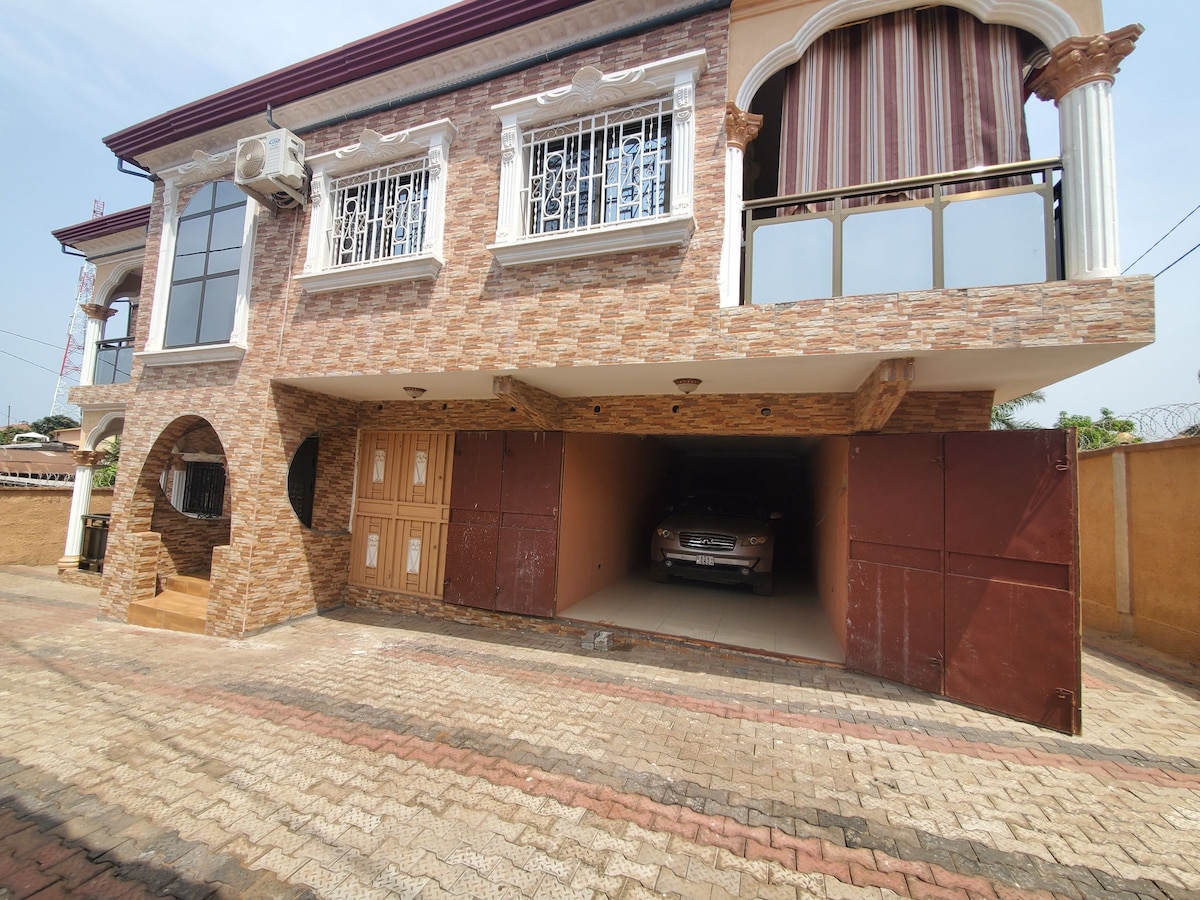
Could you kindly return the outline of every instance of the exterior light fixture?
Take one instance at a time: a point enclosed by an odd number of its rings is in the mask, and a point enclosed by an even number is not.
[[[416,400],[420,398],[426,391],[424,388],[412,386],[404,386],[402,389],[409,398]]]
[[[691,394],[702,383],[701,379],[693,378],[678,378],[673,380],[675,385],[683,394]]]

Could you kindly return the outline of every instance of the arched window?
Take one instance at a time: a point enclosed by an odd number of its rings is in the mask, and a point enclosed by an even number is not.
[[[230,182],[218,181],[206,185],[190,200],[179,220],[167,311],[164,348],[172,348],[229,342],[233,330],[246,216],[246,195]]]

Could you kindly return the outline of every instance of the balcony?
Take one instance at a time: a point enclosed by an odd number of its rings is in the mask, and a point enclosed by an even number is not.
[[[1038,283],[1061,280],[1063,269],[1058,185],[1062,161],[1047,159],[794,195],[752,200],[744,203],[745,271],[742,305],[770,304],[858,295]]]
[[[93,381],[94,385],[113,384],[121,384],[129,381],[134,339],[130,337],[98,341],[96,363]]]

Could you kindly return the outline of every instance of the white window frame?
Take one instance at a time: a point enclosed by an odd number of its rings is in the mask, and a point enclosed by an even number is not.
[[[441,120],[386,136],[366,128],[357,143],[311,157],[307,160],[312,169],[312,194],[307,254],[302,272],[295,281],[309,294],[378,284],[435,278],[445,262],[443,253],[448,149],[457,131],[449,119]],[[427,176],[427,201],[423,244],[418,252],[350,265],[332,266],[330,240],[333,224],[332,182],[338,178],[415,160],[425,157]]]
[[[196,184],[204,184],[218,180],[233,180],[234,149],[211,157],[198,150],[192,162],[162,174],[164,186],[163,223],[148,336],[145,349],[132,355],[148,367],[168,366],[212,362],[241,361],[247,349],[251,268],[258,215],[263,211],[259,203],[247,202],[233,326],[228,342],[164,349],[166,323],[179,222],[181,189]]]
[[[590,66],[580,70],[568,85],[493,106],[502,126],[501,145],[500,202],[495,243],[487,246],[502,266],[512,266],[666,246],[685,245],[694,230],[693,191],[695,132],[695,89],[708,64],[705,50],[699,50],[607,75]],[[671,138],[670,211],[662,215],[591,226],[585,229],[535,234],[526,234],[526,206],[523,199],[529,183],[524,135],[528,130],[615,107],[631,106],[654,98],[670,98]]]

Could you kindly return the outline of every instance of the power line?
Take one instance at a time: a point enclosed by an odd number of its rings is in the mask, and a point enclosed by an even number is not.
[[[1186,215],[1135,260],[1121,272],[1122,275],[1126,274],[1132,267],[1138,263],[1189,218],[1200,209],[1200,205],[1198,205]]]
[[[1179,262],[1180,262],[1192,253],[1198,249],[1200,249],[1200,244],[1197,244],[1170,264],[1163,269],[1156,273],[1155,278],[1159,277]]]
[[[57,371],[17,356],[4,350],[0,349],[0,353],[48,372],[58,377],[59,372]]]
[[[44,341],[4,329],[0,329],[0,333],[6,334],[29,341],[34,342],[58,349],[59,349],[59,345]]]

